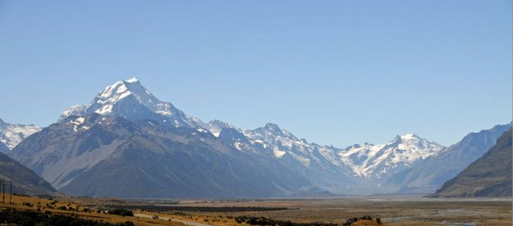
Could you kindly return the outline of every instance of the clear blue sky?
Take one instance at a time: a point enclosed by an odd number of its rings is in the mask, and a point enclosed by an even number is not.
[[[125,1],[36,1],[0,0],[0,118],[10,122],[35,124],[45,126],[56,121],[62,111],[71,105],[86,104],[104,87],[118,80],[135,76],[160,99],[169,101],[187,113],[205,120],[220,119],[245,128],[255,128],[271,121],[309,141],[341,147],[366,141],[376,143],[389,141],[397,134],[412,132],[445,145],[455,143],[468,133],[511,121],[512,109],[512,6],[511,0],[475,1],[468,0],[380,1]]]

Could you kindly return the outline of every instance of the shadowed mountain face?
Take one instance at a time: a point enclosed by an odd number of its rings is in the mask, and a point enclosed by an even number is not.
[[[71,116],[28,138],[12,151],[12,155],[37,172],[66,194],[80,196],[138,198],[162,198],[166,197],[197,198],[216,197],[221,198],[285,196],[301,189],[311,186],[308,180],[298,173],[277,161],[272,161],[257,154],[249,155],[231,147],[211,134],[199,128],[174,128],[161,125],[157,122],[148,120],[130,121],[120,117],[112,117],[93,114],[82,117]]]
[[[437,191],[434,197],[511,197],[512,193],[512,131],[511,128],[501,136],[497,141],[495,145],[480,158],[474,162],[454,178],[446,182],[441,189]]]
[[[51,194],[57,191],[50,185],[50,184],[41,178],[31,170],[12,159],[6,155],[0,152],[0,180],[8,181],[12,181],[13,189],[14,193],[23,194],[38,195]]]
[[[400,192],[409,193],[433,193],[447,181],[453,178],[473,162],[483,155],[486,151],[492,147],[500,136],[510,128],[510,125],[498,125],[488,130],[484,130],[476,133],[471,133],[463,138],[461,141],[451,146],[445,151],[437,155],[432,156],[406,170],[392,176],[387,182],[385,186],[396,186],[403,190]]]
[[[9,149],[4,143],[0,142],[0,153],[6,153],[10,150]]]

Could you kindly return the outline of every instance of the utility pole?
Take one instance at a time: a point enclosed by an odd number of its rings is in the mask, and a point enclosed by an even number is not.
[[[2,203],[5,203],[5,187],[6,181],[3,181],[2,184]]]
[[[4,190],[1,188],[3,188],[2,184],[3,186],[4,181],[0,180],[0,190],[2,194],[2,198],[3,197]],[[4,203],[4,200],[2,199],[2,203]]]
[[[9,189],[9,204],[13,203],[12,202],[12,181],[6,181],[0,180],[0,184],[1,200],[2,198],[1,203],[6,203],[6,196],[7,190],[6,188],[8,185]]]
[[[10,181],[9,184],[9,204],[12,204],[12,181]]]

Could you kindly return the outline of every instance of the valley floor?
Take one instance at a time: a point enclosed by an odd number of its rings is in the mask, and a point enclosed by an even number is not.
[[[284,210],[255,212],[243,212],[205,213],[201,212],[189,213],[193,217],[204,218],[248,216],[265,217],[277,220],[289,221],[301,223],[322,222],[342,224],[349,218],[365,216],[379,217],[387,225],[461,225],[512,225],[512,200],[500,198],[496,199],[482,199],[478,198],[468,199],[439,199],[412,197],[374,197],[368,198],[357,197],[353,198],[329,199],[261,200],[230,202],[215,201],[211,202],[184,202],[180,205],[204,207],[271,207],[288,208]]]
[[[349,219],[356,217],[372,216],[372,220],[362,220],[352,225],[377,225],[377,217],[385,226],[406,225],[512,225],[512,199],[433,199],[414,197],[354,197],[330,199],[281,199],[222,201],[189,200],[173,201],[160,200],[128,201],[113,199],[68,198],[63,197],[52,200],[40,198],[15,196],[12,204],[0,204],[0,209],[10,208],[39,211],[43,213],[48,211],[53,214],[74,215],[81,218],[105,221],[111,223],[122,223],[128,221],[132,222],[136,225],[178,225],[201,226],[246,226],[250,224],[236,221],[242,216],[261,219],[263,217],[278,221],[310,224],[312,222],[343,225]],[[109,208],[126,209],[132,209],[135,216],[125,217],[109,214],[98,210],[104,210]]]

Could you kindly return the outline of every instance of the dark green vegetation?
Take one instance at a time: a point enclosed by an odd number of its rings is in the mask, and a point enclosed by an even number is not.
[[[123,216],[134,216],[134,215],[133,211],[124,209],[112,209],[114,210],[109,210],[108,213],[111,214]]]
[[[339,226],[338,224],[328,223],[317,222],[303,223],[295,223],[290,221],[274,220],[269,218],[263,217],[245,216],[235,217],[236,222],[240,224],[241,223],[246,223],[250,225],[269,226]],[[359,221],[365,220],[370,221],[374,219],[370,216],[363,216],[363,217],[347,219],[345,223],[342,224],[342,226],[349,226]],[[376,218],[375,220],[378,224],[382,224],[380,218]]]
[[[35,211],[19,211],[11,209],[5,209],[0,212],[0,223],[4,224],[26,226],[92,226],[131,226],[135,225],[131,222],[128,222],[116,224],[102,222],[84,219],[79,218],[75,216],[69,216],[52,214],[48,212],[43,213]]]
[[[511,197],[512,193],[512,130],[510,129],[501,136],[493,147],[480,158],[468,167],[456,177],[446,182],[438,192],[432,196],[437,197]]]
[[[7,181],[12,181],[13,189],[13,193],[23,194],[42,195],[49,195],[57,191],[47,182],[41,178],[31,170],[12,159],[6,155],[0,152],[0,180]]]
[[[240,206],[224,207],[202,206],[183,206],[149,205],[123,205],[122,207],[126,209],[149,211],[150,212],[171,212],[175,211],[192,212],[212,212],[210,213],[216,212],[220,213],[239,212],[262,211],[277,211],[286,210],[289,208],[273,207],[262,207]],[[115,206],[111,206],[108,208],[120,208]]]

